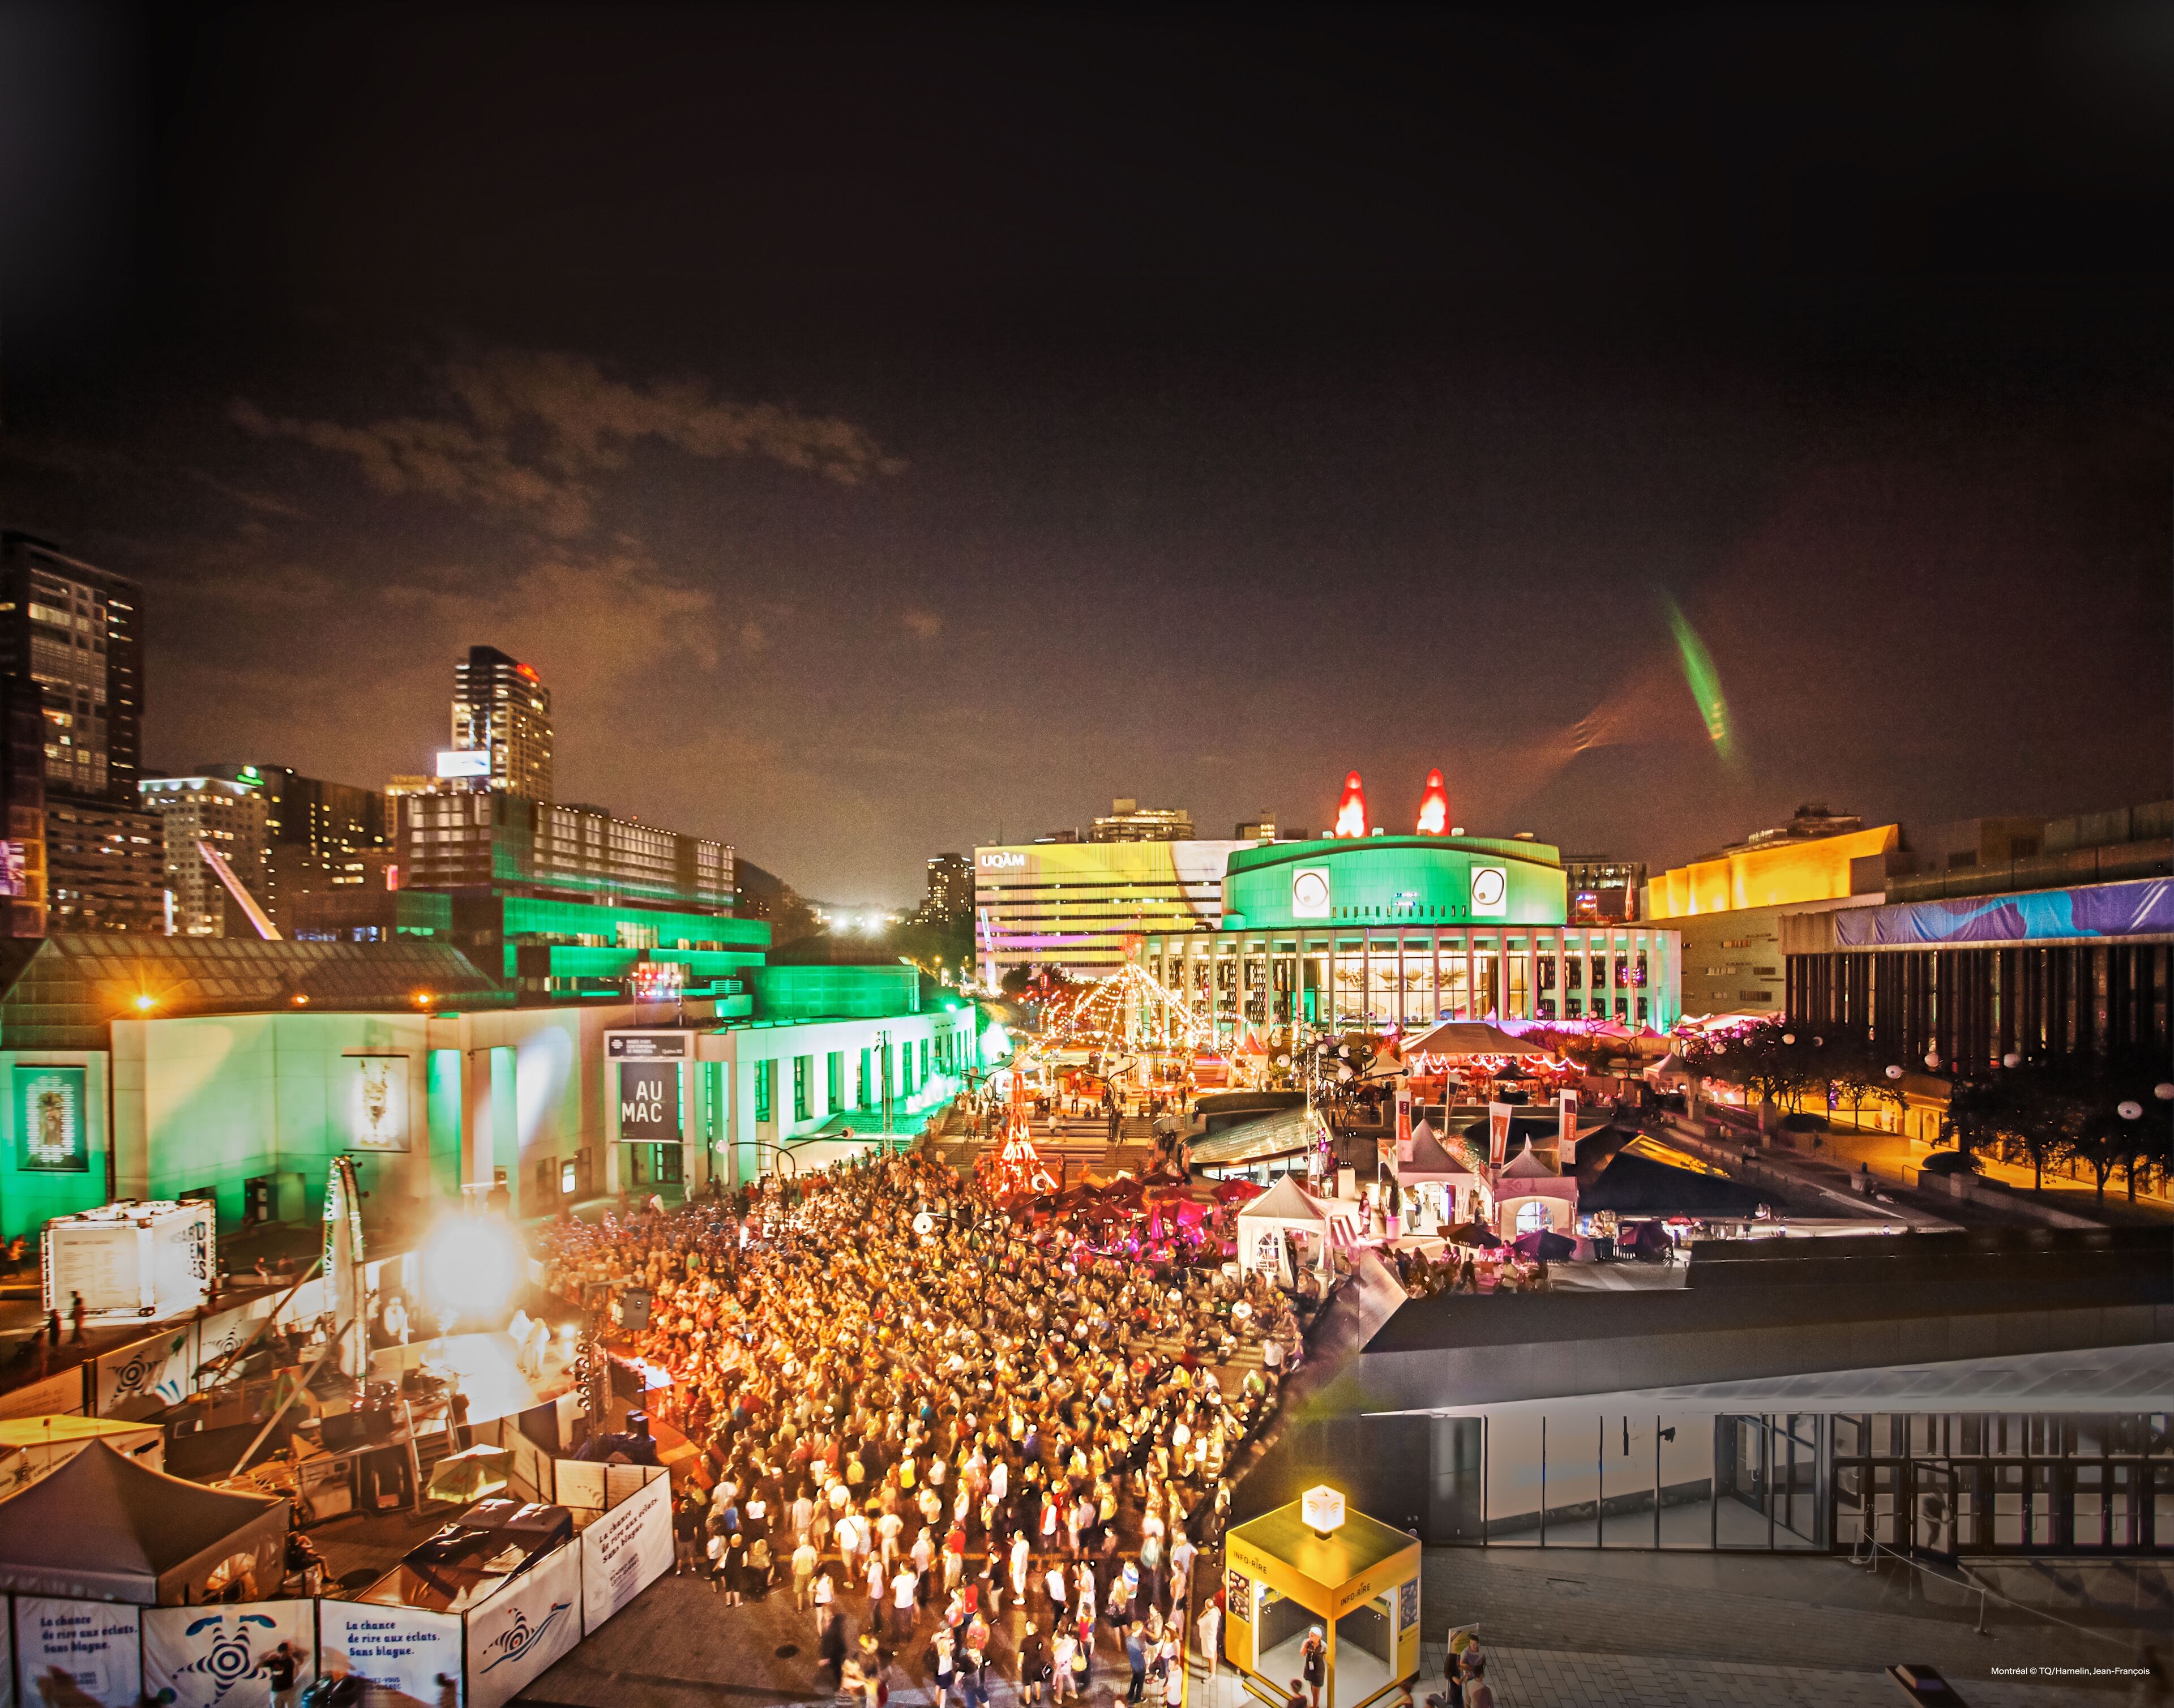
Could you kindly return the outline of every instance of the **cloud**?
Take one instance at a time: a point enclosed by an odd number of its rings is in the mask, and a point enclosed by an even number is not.
[[[443,376],[453,408],[441,417],[399,416],[362,425],[272,415],[250,400],[237,398],[228,409],[231,422],[255,437],[289,439],[353,461],[366,480],[387,495],[424,494],[479,508],[486,516],[535,525],[556,538],[576,538],[595,526],[599,478],[624,468],[635,445],[654,441],[706,461],[756,456],[849,486],[904,470],[863,428],[837,418],[806,415],[787,407],[720,399],[700,379],[668,379],[637,386],[611,378],[587,359],[559,353],[505,351],[451,364]]]
[[[911,635],[924,641],[934,640],[941,635],[944,624],[942,619],[935,613],[922,609],[911,608],[904,613],[901,619],[904,626]]]
[[[184,470],[188,478],[259,514],[290,520],[308,520],[308,512],[299,506],[270,494],[229,484],[202,468],[192,468]]]

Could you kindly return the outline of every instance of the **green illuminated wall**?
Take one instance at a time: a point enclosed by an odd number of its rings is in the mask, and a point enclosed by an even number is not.
[[[107,1138],[107,1062],[103,1052],[57,1051],[0,1051],[0,1240],[35,1235],[46,1219],[95,1208],[106,1202]],[[25,1168],[22,1138],[16,1126],[14,1079],[17,1067],[80,1066],[85,1069],[84,1088],[86,1167],[80,1171],[53,1171]]]
[[[1279,929],[1341,922],[1561,924],[1566,918],[1566,884],[1556,848],[1538,842],[1474,837],[1383,836],[1359,840],[1322,840],[1240,849],[1230,856],[1224,884],[1224,930]],[[1303,871],[1327,873],[1329,912],[1323,919],[1293,916],[1294,879]],[[1493,911],[1474,906],[1474,868],[1500,869],[1506,879],[1504,900]]]

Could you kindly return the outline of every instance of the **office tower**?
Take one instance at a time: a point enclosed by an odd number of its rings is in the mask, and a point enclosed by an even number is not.
[[[1135,798],[1121,797],[1113,800],[1111,813],[1095,818],[1088,839],[1091,843],[1104,844],[1133,841],[1185,841],[1193,840],[1194,830],[1188,811],[1175,808],[1141,808]]]
[[[258,789],[265,803],[266,877],[264,906],[283,933],[292,933],[291,901],[296,895],[360,886],[390,859],[386,797],[377,792],[303,776],[289,766],[228,763],[198,766],[201,773]]]
[[[973,907],[974,885],[972,864],[963,853],[947,853],[929,858],[927,863],[927,891],[918,915],[922,923],[935,924],[963,922],[971,916]]]
[[[546,803],[553,800],[551,697],[533,668],[491,647],[474,646],[456,671],[456,691],[452,711],[452,750],[458,754],[489,754],[488,765],[470,774],[460,765],[441,762],[438,775],[451,781],[471,775],[480,787]]]
[[[46,927],[51,931],[163,930],[165,908],[160,823],[138,802],[143,694],[140,590],[135,582],[72,556],[49,542],[13,531],[0,533],[0,675],[12,683],[10,722],[35,699],[41,719]],[[10,870],[19,851],[26,888],[41,857],[19,834],[24,847],[6,851]],[[9,804],[11,830],[30,821],[19,813],[25,776],[13,780]],[[20,931],[29,914],[11,906],[14,926]]]
[[[221,858],[249,895],[262,906],[269,895],[267,862],[267,802],[260,786],[210,776],[144,779],[139,786],[146,808],[158,815],[163,829],[165,886],[172,894],[172,933],[180,936],[255,937],[257,932],[203,853],[207,847]]]

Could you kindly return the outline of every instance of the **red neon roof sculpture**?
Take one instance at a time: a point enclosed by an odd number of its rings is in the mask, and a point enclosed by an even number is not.
[[[1438,767],[1428,772],[1416,827],[1417,834],[1439,835],[1446,834],[1448,829],[1448,805],[1443,774]]]
[[[1365,838],[1369,833],[1367,810],[1360,773],[1355,770],[1347,775],[1332,835],[1335,838]]]

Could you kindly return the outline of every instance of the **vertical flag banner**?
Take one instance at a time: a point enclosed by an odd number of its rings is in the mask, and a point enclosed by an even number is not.
[[[1500,1103],[1490,1103],[1489,1108],[1490,1156],[1491,1165],[1499,1169],[1506,1163],[1508,1146],[1512,1130],[1512,1113],[1511,1105]]]

